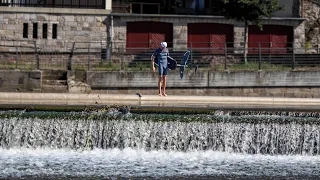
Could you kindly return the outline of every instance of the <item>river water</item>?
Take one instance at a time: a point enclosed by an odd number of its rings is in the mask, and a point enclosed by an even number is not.
[[[287,112],[216,112],[205,115],[128,114],[124,115],[115,111],[70,113],[66,112],[36,112],[14,111],[1,111],[0,116],[0,178],[23,179],[153,179],[281,179],[315,179],[320,178],[320,117],[319,113]]]

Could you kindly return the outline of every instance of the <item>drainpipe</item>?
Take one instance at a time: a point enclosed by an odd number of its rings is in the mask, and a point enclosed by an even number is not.
[[[111,56],[111,54],[113,46],[113,16],[111,13],[108,18],[107,25],[107,45],[106,56],[106,60],[110,60]]]
[[[114,23],[113,19],[113,15],[111,13],[111,22],[110,37],[111,38],[110,41],[111,44],[110,49],[110,54],[111,54],[113,47],[113,42],[114,34],[113,21]]]
[[[301,0],[301,17],[304,18],[304,0]]]
[[[112,46],[113,38],[113,33],[114,35],[113,30],[113,16],[111,13],[111,27],[110,34],[111,40],[111,44]]]

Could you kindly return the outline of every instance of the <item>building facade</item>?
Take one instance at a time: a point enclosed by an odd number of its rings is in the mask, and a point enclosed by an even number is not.
[[[177,50],[190,48],[190,47],[206,49],[215,48],[224,48],[226,43],[228,47],[240,48],[244,46],[244,23],[233,20],[227,19],[213,12],[213,8],[214,1],[200,0],[184,0],[178,8],[174,8],[170,11],[167,10],[167,4],[160,1],[153,3],[153,14],[150,14],[151,5],[146,1],[135,2],[141,7],[135,9],[133,5],[129,5],[124,8],[114,8],[112,15],[113,23],[111,40],[115,43],[115,47],[125,44],[127,48],[154,48],[155,44],[160,41],[165,41],[170,42],[168,46]],[[303,18],[302,1],[298,0],[279,0],[279,3],[285,7],[284,11],[275,12],[273,17],[262,21],[263,27],[263,31],[254,25],[249,25],[248,36],[248,48],[257,48],[259,45],[264,48],[270,48],[272,52],[284,53],[284,51],[277,51],[271,49],[294,47],[305,53],[304,47],[306,42],[305,31],[305,21]],[[315,42],[311,45],[316,46],[320,42]],[[193,4],[197,1],[198,5]],[[147,7],[149,10],[144,11]],[[115,4],[120,2],[115,1]]]
[[[170,48],[174,50],[184,50],[190,48],[209,49],[214,47],[219,54],[225,46],[239,48],[244,47],[244,23],[224,18],[217,13],[218,7],[213,0],[155,0],[151,2],[146,0],[133,0],[129,1],[119,0],[96,0],[92,1],[80,0],[32,0],[28,1],[20,0],[0,0],[0,45],[11,45],[17,41],[21,43],[28,43],[23,41],[33,40],[37,41],[39,46],[45,48],[60,49],[69,46],[70,42],[78,42],[86,48],[85,42],[101,42],[100,46],[110,45],[114,50],[121,48],[146,48],[153,49],[162,41],[167,41]],[[318,47],[320,43],[319,30],[319,2],[315,0],[279,0],[279,3],[285,6],[285,11],[274,12],[274,18],[262,20],[263,31],[253,25],[249,25],[248,38],[248,48],[255,48],[259,46],[271,49],[268,51],[277,52],[272,49],[292,47],[300,48],[302,54],[307,44],[312,47]],[[285,53],[285,51],[278,51],[278,53]]]

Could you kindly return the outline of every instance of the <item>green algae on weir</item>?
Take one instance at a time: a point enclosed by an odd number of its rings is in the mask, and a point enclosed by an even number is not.
[[[110,109],[108,110],[86,111],[77,112],[73,111],[69,112],[47,111],[36,111],[14,110],[0,111],[0,118],[4,119],[17,118],[22,120],[25,119],[61,119],[66,121],[71,120],[81,120],[88,121],[86,120],[99,121],[139,121],[162,122],[178,122],[187,123],[191,122],[210,123],[243,123],[260,124],[262,123],[267,124],[271,123],[282,124],[292,123],[293,122],[299,124],[320,124],[320,113],[300,112],[275,112],[271,115],[270,112],[256,112],[254,115],[253,112],[235,112],[237,111],[224,112],[222,111],[209,114],[174,114],[164,113],[160,114],[152,113],[130,113],[124,114],[116,109]]]
[[[0,105],[0,110],[14,110],[35,111],[47,111],[68,112],[73,112],[94,111],[101,111],[118,109],[118,110],[122,108],[128,109],[130,112],[135,113],[147,113],[180,114],[184,114],[182,115],[191,114],[211,114],[215,112],[216,111],[215,109],[189,108],[175,108],[153,107],[146,107],[124,106],[120,106],[116,105],[106,106],[99,105],[93,106],[74,105],[70,106],[58,105]]]

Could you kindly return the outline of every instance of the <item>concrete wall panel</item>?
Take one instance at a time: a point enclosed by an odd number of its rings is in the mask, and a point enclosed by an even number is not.
[[[293,87],[320,86],[320,80],[318,77],[320,76],[320,72],[306,72],[284,71],[280,71],[278,72],[229,72],[231,73],[225,72],[210,72],[209,77],[209,87]]]
[[[0,71],[0,91],[3,92],[41,92],[41,71],[20,71],[6,70],[2,70],[4,71]]]
[[[87,72],[87,83],[93,88],[144,88],[157,87],[158,76],[157,73],[145,72]],[[207,87],[208,79],[207,72],[197,72],[196,74],[191,71],[185,71],[183,80],[180,78],[179,71],[178,70],[174,71],[170,71],[168,76],[167,83],[167,87],[175,87],[179,88],[184,87],[195,87],[202,88]]]

